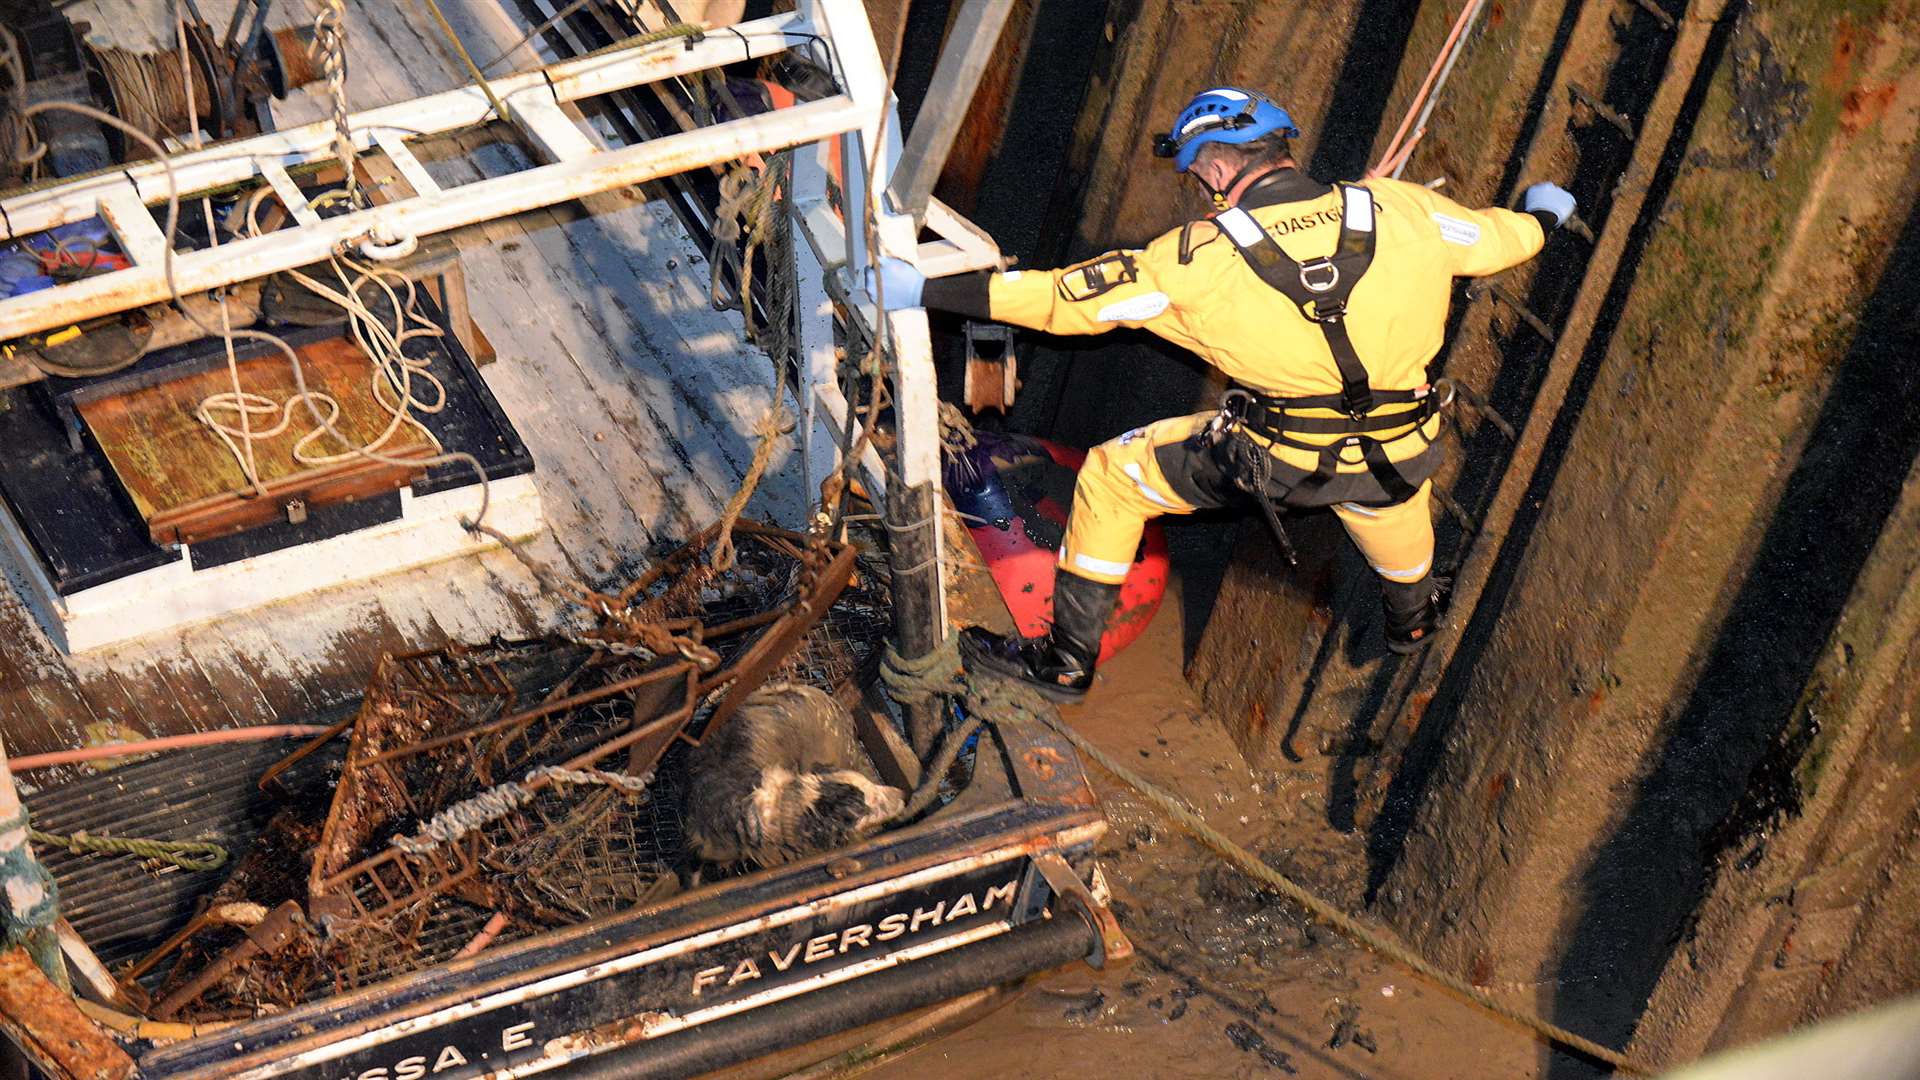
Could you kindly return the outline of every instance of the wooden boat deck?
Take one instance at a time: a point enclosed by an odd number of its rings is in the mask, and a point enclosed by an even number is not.
[[[770,361],[742,340],[738,315],[712,311],[707,294],[707,263],[667,206],[645,202],[637,191],[605,196],[457,233],[476,322],[500,355],[482,374],[532,452],[548,529],[528,551],[561,574],[597,582],[632,572],[656,544],[685,537],[712,519],[737,485],[752,454],[752,426],[765,408]],[[356,695],[381,653],[463,639],[531,633],[563,616],[509,552],[492,551],[298,599],[71,658],[55,650],[13,589],[0,589],[0,715],[10,752],[24,754],[100,741],[260,723],[322,711]],[[356,109],[434,93],[468,80],[420,0],[347,0],[350,99]],[[173,42],[170,0],[78,0],[67,14],[91,22],[97,43],[150,50]],[[790,438],[764,479],[748,513],[789,526],[802,523],[808,498]],[[491,0],[442,6],[471,53],[483,63],[526,31]],[[296,92],[279,114],[282,126],[325,116],[324,101]],[[282,1],[269,21],[282,27],[311,19],[307,6]],[[217,31],[225,29],[232,0],[202,0],[201,11]],[[513,63],[526,67],[534,57],[523,47]]]

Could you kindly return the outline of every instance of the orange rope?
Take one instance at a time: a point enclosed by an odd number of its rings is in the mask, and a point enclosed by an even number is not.
[[[1368,174],[1369,178],[1386,175],[1405,161],[1424,133],[1424,127],[1413,132],[1411,140],[1402,145],[1433,88],[1440,77],[1463,34],[1482,4],[1476,0],[1469,0],[1457,19],[1384,153],[1380,162]]]
[[[54,752],[12,759],[9,763],[12,770],[21,771],[100,759],[176,749],[281,738],[307,737],[328,732],[330,728],[318,725],[282,724],[201,732]]]

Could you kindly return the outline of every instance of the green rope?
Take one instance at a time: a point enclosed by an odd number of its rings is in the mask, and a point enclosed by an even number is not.
[[[953,639],[927,657],[905,660],[888,648],[880,675],[896,696],[913,695],[924,698],[952,692],[964,694],[969,714],[976,717],[1014,717],[1042,723],[1069,741],[1078,751],[1148,801],[1162,815],[1236,869],[1299,903],[1311,916],[1365,948],[1393,960],[1489,1012],[1525,1028],[1547,1042],[1563,1046],[1626,1073],[1647,1076],[1654,1070],[1608,1047],[1497,1000],[1469,982],[1442,969],[1405,946],[1381,934],[1316,895],[1213,828],[1182,799],[1148,781],[1067,726],[1052,707],[1034,691],[1011,680],[997,678],[969,679],[964,675]]]
[[[592,58],[621,50],[639,47],[678,38],[702,39],[709,31],[702,25],[682,22],[669,25],[662,29],[631,36],[571,59],[570,62]]]
[[[976,698],[965,678],[955,636],[949,636],[932,653],[910,660],[901,656],[890,642],[883,653],[879,677],[901,704],[936,701],[948,695],[963,696],[967,706],[967,718],[945,732],[935,754],[924,766],[919,785],[892,820],[895,825],[913,821],[939,798],[942,780],[954,764],[966,742],[981,727],[982,717],[994,711],[990,708],[976,708]]]
[[[914,704],[967,693],[971,688],[964,676],[963,665],[958,649],[956,636],[949,635],[939,647],[924,656],[910,659],[900,655],[890,643],[885,649],[879,675],[895,699],[903,704]]]
[[[32,840],[43,845],[63,848],[75,854],[130,855],[161,862],[189,871],[212,871],[227,863],[229,853],[222,845],[207,841],[166,841],[93,835],[81,830],[67,837],[30,828],[29,833]]]

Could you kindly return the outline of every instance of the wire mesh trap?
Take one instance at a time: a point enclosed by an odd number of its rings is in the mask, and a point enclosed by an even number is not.
[[[722,573],[703,558],[715,536],[711,529],[662,559],[608,601],[599,628],[535,639],[454,645],[382,659],[354,718],[335,733],[351,733],[332,802],[317,822],[303,800],[290,801],[257,848],[283,857],[243,861],[205,910],[243,903],[258,912],[298,899],[306,915],[271,951],[251,946],[250,928],[208,919],[171,944],[173,954],[143,979],[157,1000],[192,990],[170,1002],[176,1015],[200,1020],[250,1015],[353,989],[450,959],[497,913],[510,918],[508,937],[577,923],[664,899],[679,890],[685,847],[685,751],[770,677],[804,681],[832,692],[851,684],[876,661],[891,622],[883,579],[857,564],[854,549],[743,521],[735,528],[735,563]],[[687,658],[638,647],[637,623],[702,646],[718,660],[709,671]],[[287,762],[267,774],[277,786]],[[310,756],[321,738],[289,759]]]
[[[615,656],[564,641],[534,648],[451,649],[394,658],[381,663],[356,723],[343,775],[313,866],[309,907],[317,917],[385,918],[430,897],[458,889],[477,903],[492,902],[486,884],[473,881],[493,824],[515,832],[531,826],[516,813],[535,795],[559,784],[628,780],[636,787],[693,715],[698,669],[688,661]],[[506,667],[534,676],[516,685]]]

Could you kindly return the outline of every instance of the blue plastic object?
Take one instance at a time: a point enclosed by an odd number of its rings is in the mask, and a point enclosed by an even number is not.
[[[1552,214],[1556,220],[1556,225],[1564,225],[1576,210],[1576,200],[1571,193],[1553,183],[1544,182],[1531,185],[1523,195],[1522,209],[1526,212],[1540,211]]]

